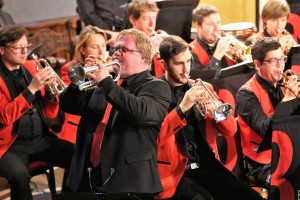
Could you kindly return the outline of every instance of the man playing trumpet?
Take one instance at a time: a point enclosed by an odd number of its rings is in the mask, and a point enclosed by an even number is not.
[[[217,199],[229,199],[234,200],[247,199],[252,200],[261,198],[258,193],[253,190],[248,186],[240,181],[220,162],[214,133],[216,131],[221,134],[233,136],[237,130],[237,125],[235,119],[231,114],[228,118],[217,123],[208,113],[203,117],[196,106],[204,104],[210,109],[215,109],[211,99],[202,86],[196,85],[192,87],[186,77],[190,72],[192,57],[188,44],[181,38],[177,36],[169,36],[162,41],[159,49],[165,73],[162,79],[166,81],[171,89],[172,93],[171,103],[168,109],[168,113],[163,122],[158,140],[158,167],[164,190],[156,198],[161,199],[169,198],[176,199],[200,199],[211,200],[213,195]],[[207,83],[203,84],[218,98],[211,85]]]
[[[274,39],[278,40],[284,50],[284,53],[287,54],[292,46],[295,46],[297,43],[289,32],[285,30],[287,24],[287,20],[290,14],[290,8],[287,2],[286,1],[278,0],[268,0],[264,6],[261,14],[261,18],[263,23],[263,32],[259,32],[249,38],[248,38],[246,43],[250,43],[254,44],[258,39],[265,37],[271,37]]]
[[[31,65],[27,65],[26,61],[29,44],[26,36],[27,32],[25,28],[15,25],[7,25],[0,30],[0,99],[1,103],[0,110],[0,133],[1,137],[0,144],[0,175],[8,179],[11,186],[11,200],[29,200],[33,198],[31,192],[29,184],[31,178],[28,169],[28,163],[32,161],[45,161],[50,164],[66,168],[70,166],[73,147],[73,144],[59,139],[50,132],[50,127],[46,118],[55,118],[58,112],[58,96],[44,89],[56,81],[52,70],[49,66],[37,71],[35,62]]]
[[[197,38],[191,42],[191,46],[193,51],[193,55],[195,63],[193,67],[201,69],[214,69],[219,70],[226,67],[234,64],[234,62],[228,58],[229,57],[224,56],[228,50],[230,43],[232,42],[229,37],[223,37],[219,39],[218,35],[221,35],[221,19],[217,8],[211,5],[204,4],[199,6],[193,10],[193,21],[195,25],[197,32]]]
[[[252,48],[252,57],[255,68],[257,72],[246,84],[242,86],[236,96],[236,109],[238,116],[238,123],[240,127],[241,143],[246,163],[248,163],[250,175],[254,177],[254,181],[258,186],[268,188],[270,183],[271,165],[271,150],[267,150],[262,152],[257,152],[257,150],[262,141],[262,140],[271,129],[271,122],[276,118],[287,116],[295,114],[300,104],[297,95],[300,89],[297,75],[292,75],[286,83],[278,83],[282,78],[282,74],[287,58],[284,53],[279,42],[271,38],[267,37],[257,41]],[[283,87],[278,87],[282,85]]]

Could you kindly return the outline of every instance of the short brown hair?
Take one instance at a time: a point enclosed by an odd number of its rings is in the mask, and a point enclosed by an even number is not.
[[[266,55],[269,51],[277,50],[277,49],[281,48],[281,47],[280,43],[270,37],[267,37],[260,39],[254,43],[253,47],[251,49],[252,58],[253,60],[257,60],[261,62],[265,59]]]
[[[152,11],[158,13],[159,11],[159,9],[154,1],[144,0],[134,0],[130,2],[127,7],[127,13],[129,17],[133,17],[135,19],[139,19],[140,16],[142,11]]]
[[[261,17],[263,21],[269,19],[276,19],[282,17],[288,17],[290,14],[290,8],[288,4],[285,0],[269,0],[264,6],[262,12]]]
[[[189,49],[189,44],[184,40],[181,37],[173,35],[167,36],[169,37],[164,38],[160,45],[159,50],[160,54],[160,58],[163,60],[167,63],[169,63],[169,61],[172,57]]]
[[[0,29],[0,46],[6,46],[7,43],[19,41],[18,40],[25,35],[26,37],[27,35],[27,29],[22,26],[18,25],[6,25]]]
[[[203,19],[208,16],[212,14],[219,13],[218,9],[214,6],[207,4],[201,4],[195,8],[192,13],[192,18],[194,23],[195,22],[199,25],[201,26],[203,22]]]

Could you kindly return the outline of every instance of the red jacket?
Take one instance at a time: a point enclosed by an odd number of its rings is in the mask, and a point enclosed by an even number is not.
[[[75,144],[76,140],[76,135],[79,122],[81,117],[77,115],[73,115],[68,113],[64,113],[64,124],[63,122],[62,128],[59,135],[59,138],[62,139],[66,140],[74,144]],[[75,59],[73,59],[73,60],[65,64],[61,69],[61,78],[67,86],[68,85],[72,82],[71,81],[68,75],[68,71],[69,65],[73,62],[79,62]]]
[[[17,136],[15,132],[13,132],[13,124],[27,111],[32,108],[32,104],[29,104],[21,93],[12,101],[10,94],[9,89],[4,81],[2,77],[0,77],[0,103],[1,101],[0,108],[0,159],[3,155],[12,144]],[[47,118],[53,118],[57,116],[58,110],[58,97],[56,98],[56,102],[52,101],[45,97],[45,92],[44,88],[40,90],[42,96],[42,100],[44,108],[44,116]],[[24,64],[25,68],[33,75],[37,74],[36,69],[36,65],[35,61],[26,61]]]
[[[163,164],[158,164],[158,168],[161,180],[163,187],[163,191],[156,197],[159,199],[169,198],[173,196],[176,190],[178,184],[185,170],[188,159],[185,155],[182,154],[178,145],[175,138],[175,134],[179,132],[186,125],[186,121],[184,118],[182,121],[175,108],[166,116],[162,125],[158,140],[158,154],[157,158],[159,163],[165,163]],[[215,123],[215,120],[209,117],[205,118],[206,128],[206,137],[208,144],[211,148],[215,155],[216,159],[219,159],[218,151],[217,147],[216,140],[214,133],[214,128],[216,127],[219,133],[232,136],[236,133],[237,129],[237,124],[235,119],[232,115],[228,119],[218,123]]]
[[[203,48],[199,42],[195,38],[190,44],[192,48],[193,53],[197,56],[201,65],[201,66],[206,67],[208,66],[210,62],[210,58],[207,53]],[[234,61],[230,60],[226,55],[225,57],[226,61],[228,66],[231,66],[235,64]]]
[[[264,164],[269,164],[271,161],[271,150],[269,150],[258,153],[255,151],[259,146],[259,145],[262,141],[262,137],[254,131],[249,126],[239,115],[238,118],[238,122],[240,129],[241,144],[242,146],[243,154],[255,161]],[[260,103],[264,113],[265,113],[267,117],[268,117],[274,113],[274,109],[271,101],[266,90],[259,84],[256,78],[255,74],[249,81],[244,84],[241,88],[246,88],[254,93]]]

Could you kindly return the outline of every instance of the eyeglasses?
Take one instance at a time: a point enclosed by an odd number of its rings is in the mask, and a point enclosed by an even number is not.
[[[267,60],[263,60],[264,62],[268,62],[269,63],[273,66],[277,65],[278,64],[283,64],[287,62],[287,56],[282,56],[282,57],[278,59],[276,58],[269,59]]]
[[[119,51],[122,56],[124,53],[131,52],[135,52],[142,53],[138,50],[129,49],[127,48],[122,46],[118,46],[116,47],[112,47],[111,49],[112,53],[114,53],[118,51]]]
[[[19,53],[23,51],[28,49],[32,44],[29,44],[25,46],[18,46],[16,47],[7,45],[6,47],[11,48],[14,52],[15,53]]]

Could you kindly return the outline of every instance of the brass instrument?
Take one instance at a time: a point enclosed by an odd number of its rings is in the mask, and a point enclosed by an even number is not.
[[[237,39],[231,35],[227,33],[224,33],[226,37],[229,37],[231,41],[229,48],[229,51],[225,55],[236,63],[244,62],[253,60],[252,59],[251,52],[251,46],[247,46],[242,42]],[[216,33],[214,34],[220,39],[223,37]]]
[[[296,75],[298,78],[297,82],[300,82],[300,78],[295,72],[290,69],[286,70],[285,72],[281,73],[283,77],[282,82],[283,85],[287,85],[286,84],[291,76],[294,75]],[[300,90],[297,95],[297,97],[300,97]]]
[[[297,45],[296,41],[294,39],[290,33],[285,29],[282,31],[280,29],[276,30],[279,32],[277,33],[281,33],[281,37],[279,39],[279,40],[278,40],[282,47],[285,55],[287,55],[289,52],[291,48],[292,47]],[[285,40],[284,43],[280,41],[284,36],[291,36],[287,39],[289,40]]]
[[[37,64],[36,70],[38,71],[42,68],[46,67],[50,67],[52,70],[55,77],[56,81],[54,85],[49,85],[50,91],[51,93],[56,95],[57,93],[58,95],[61,94],[67,87],[67,85],[65,84],[54,70],[50,64],[45,59],[41,58],[38,59],[37,55],[33,54],[31,56],[35,61]]]
[[[197,102],[196,106],[199,111],[203,117],[206,117],[207,115],[211,115],[215,120],[217,123],[227,119],[232,113],[232,107],[231,105],[227,103],[223,103],[223,104],[217,99],[215,97],[211,92],[205,85],[201,79],[199,78],[200,79],[196,79],[196,84],[198,83],[202,86],[205,91],[205,94],[209,99],[214,106],[214,108],[212,109],[208,109],[206,105],[207,102],[203,103],[201,103]],[[186,73],[185,76],[185,77],[190,85],[192,86],[194,85],[190,82],[189,77]]]
[[[78,86],[80,91],[84,90],[93,89],[95,88],[97,84],[94,80],[90,80],[86,81],[86,74],[92,72],[93,72],[99,69],[99,67],[96,62],[93,66],[82,66],[80,63],[76,62],[72,62],[69,67],[68,70],[68,75],[72,83]],[[104,63],[104,67],[109,67],[109,71],[111,74],[112,79],[116,82],[120,78],[121,72],[121,66],[119,62],[120,61],[115,60],[110,62]],[[114,66],[117,66],[117,68],[114,68]],[[114,69],[119,69],[116,71]]]

